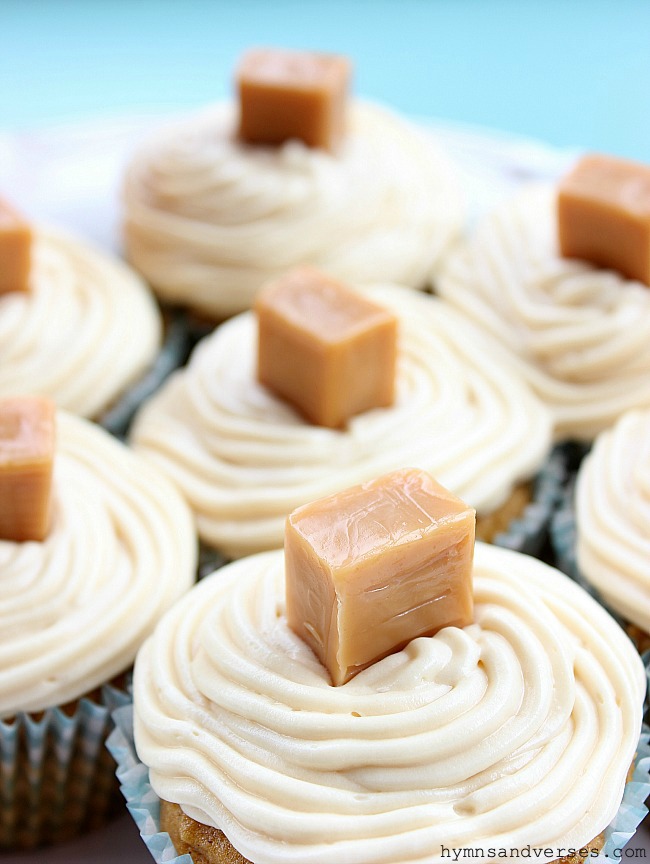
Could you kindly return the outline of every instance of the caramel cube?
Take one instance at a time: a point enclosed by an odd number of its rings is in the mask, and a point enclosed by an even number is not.
[[[32,234],[30,227],[14,209],[7,203],[0,199],[0,295],[14,291],[27,292],[29,288],[29,279],[31,264],[31,256]]]
[[[558,226],[560,251],[563,256],[583,259],[600,267],[615,269],[629,279],[637,280],[650,286],[650,166],[602,155],[590,155],[583,158],[561,182],[558,195]]]
[[[240,107],[239,137],[251,143],[277,145],[289,139],[298,139],[311,147],[335,151],[344,134],[346,122],[346,107],[351,67],[347,58],[338,55],[270,49],[255,49],[246,53],[241,60],[236,76]]]
[[[428,473],[414,469],[403,469],[299,508],[288,517],[285,534],[286,612],[289,626],[307,643],[328,670],[334,685],[343,684],[363,669],[420,636],[431,635],[444,627],[468,625],[473,617],[472,574],[476,512],[437,483]]]
[[[388,407],[394,402],[397,332],[397,320],[392,313],[311,267],[299,267],[266,286],[257,296],[255,305],[258,321],[258,380],[296,407],[313,423],[332,428],[341,427],[351,416],[375,407]]]
[[[42,541],[49,531],[51,487],[55,441],[55,405],[47,398],[23,396],[0,400],[0,540],[23,541],[33,540]]]

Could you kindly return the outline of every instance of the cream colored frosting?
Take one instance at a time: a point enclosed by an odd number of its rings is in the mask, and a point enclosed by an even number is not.
[[[129,258],[166,300],[185,303],[220,318],[249,308],[256,290],[265,282],[297,264],[311,263],[343,279],[360,283],[387,280],[421,288],[428,282],[431,268],[461,227],[463,205],[454,167],[420,130],[381,107],[354,101],[350,111],[350,131],[336,156],[293,140],[277,148],[243,145],[235,138],[235,106],[220,104],[156,135],[132,160],[125,182],[125,235]]]
[[[198,584],[162,621],[137,658],[134,687],[136,747],[159,797],[179,804],[193,819],[222,829],[236,848],[255,864],[331,864],[332,860],[365,864],[432,864],[446,861],[440,846],[484,849],[473,859],[486,860],[490,849],[531,847],[578,848],[599,834],[616,814],[639,736],[645,687],[644,668],[629,640],[601,606],[564,575],[531,557],[479,543],[476,547],[474,572],[475,622],[464,629],[446,628],[435,636],[415,639],[402,651],[373,665],[343,686],[335,687],[308,647],[287,627],[284,615],[283,552],[266,553],[234,563]]]
[[[650,410],[626,412],[614,426],[597,437],[592,450],[579,469],[576,487],[577,560],[580,571],[598,590],[613,609],[646,631],[650,633]]]
[[[534,475],[550,446],[550,418],[545,408],[499,357],[499,347],[487,343],[470,321],[442,301],[397,286],[376,286],[366,294],[397,314],[399,321],[396,403],[392,408],[371,410],[352,418],[343,431],[312,426],[257,382],[255,375],[256,323],[252,313],[245,313],[221,326],[197,348],[187,368],[175,374],[135,418],[133,445],[150,458],[180,487],[196,514],[202,539],[233,557],[282,546],[285,518],[295,507],[407,465],[422,468],[481,513],[489,513],[502,504],[518,481]]]
[[[81,241],[49,230],[35,229],[30,293],[13,292],[0,297],[0,396],[34,393],[50,396],[61,407],[81,416],[95,417],[143,373],[153,360],[161,339],[161,320],[153,297],[140,278],[122,263],[84,245]]]
[[[560,258],[556,238],[555,190],[548,186],[528,187],[503,204],[481,223],[472,238],[449,256],[436,281],[438,292],[498,338],[513,354],[513,361],[554,413],[556,436],[591,440],[601,430],[612,424],[624,410],[650,405],[650,291],[645,286],[580,261]]]
[[[192,517],[184,501],[161,474],[97,426],[61,411],[57,415],[57,444],[53,482],[53,510],[51,530],[45,541],[18,543],[0,540],[0,718],[11,716],[20,710],[36,711],[75,699],[128,668],[140,646],[164,612],[189,588],[195,579],[196,541]]]

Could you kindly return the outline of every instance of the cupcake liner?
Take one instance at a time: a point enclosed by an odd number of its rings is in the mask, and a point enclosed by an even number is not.
[[[534,480],[532,500],[525,508],[521,516],[511,522],[506,530],[496,535],[494,544],[538,557],[545,557],[544,553],[548,540],[548,532],[552,516],[561,497],[565,480],[569,469],[569,453],[564,445],[556,445]]]
[[[115,727],[108,740],[107,745],[117,764],[117,775],[128,809],[137,825],[143,841],[157,864],[193,864],[190,854],[178,855],[169,835],[160,830],[160,800],[150,785],[148,769],[139,759],[135,750],[133,731],[133,704],[127,704],[113,711]],[[650,792],[650,728],[644,725],[635,758],[632,776],[627,782],[622,802],[614,819],[606,830],[604,848],[598,856],[592,856],[589,860],[620,864],[620,850],[630,839],[648,811],[644,803]]]
[[[129,701],[129,695],[110,684],[102,689],[100,702],[88,697],[81,698],[72,709],[56,707],[32,714],[21,712],[11,719],[0,721],[0,850],[28,848],[62,841],[102,825],[116,810],[117,790],[114,778],[115,764],[105,748],[105,740],[112,727],[111,711]]]

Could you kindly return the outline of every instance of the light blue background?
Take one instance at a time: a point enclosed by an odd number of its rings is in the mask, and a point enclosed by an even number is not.
[[[357,93],[387,102],[406,113],[483,126],[532,136],[556,145],[584,147],[650,161],[650,0],[327,0],[248,0],[213,2],[182,0],[0,0],[0,128],[16,129],[88,117],[139,111],[157,111],[199,105],[229,94],[233,64],[243,48],[252,44],[271,44],[346,52],[355,60]]]

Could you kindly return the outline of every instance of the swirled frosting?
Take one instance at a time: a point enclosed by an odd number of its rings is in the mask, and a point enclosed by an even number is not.
[[[513,361],[554,414],[556,436],[590,440],[629,408],[650,406],[650,291],[645,286],[580,261],[560,258],[557,246],[557,224],[554,188],[536,185],[522,191],[501,206],[480,224],[473,237],[448,256],[436,282],[438,292],[498,338],[512,352]]]
[[[158,135],[132,159],[125,181],[125,236],[129,258],[164,299],[187,304],[220,318],[247,309],[260,285],[295,265],[309,263],[351,282],[391,281],[422,288],[429,279],[431,268],[460,228],[462,217],[461,195],[454,168],[421,131],[379,106],[356,102],[350,107],[350,129],[340,152],[336,156],[293,140],[277,148],[244,145],[235,138],[235,111],[232,105],[218,105]]]
[[[232,557],[282,546],[285,518],[295,507],[407,465],[426,470],[481,513],[489,513],[503,503],[516,483],[535,474],[550,445],[550,417],[539,401],[499,357],[498,347],[486,342],[472,323],[446,303],[397,286],[376,286],[366,294],[395,313],[399,321],[396,403],[390,408],[369,411],[352,418],[343,431],[312,426],[255,380],[256,326],[252,313],[244,313],[221,326],[197,348],[187,368],[177,373],[139,413],[133,431],[133,446],[150,458],[179,486],[197,515],[198,530],[203,539]]]
[[[35,229],[30,293],[13,292],[0,297],[0,397],[30,392],[49,396],[62,408],[83,416],[95,417],[144,372],[153,359],[161,339],[161,321],[154,299],[140,278],[122,263],[86,246],[79,240],[47,230]]]
[[[191,513],[178,493],[162,475],[126,447],[89,422],[60,411],[57,415],[57,444],[53,482],[53,512],[50,533],[43,542],[16,543],[0,540],[0,718],[11,716],[20,710],[36,711],[73,700],[130,667],[138,648],[173,602],[193,584],[195,574],[196,542]]]
[[[596,587],[612,608],[644,630],[650,631],[650,410],[626,412],[613,427],[598,436],[590,453],[580,466],[576,486],[577,561],[581,573]]]
[[[329,864],[334,860],[364,864],[430,864],[443,860],[441,846],[483,848],[478,860],[489,857],[488,849],[533,847],[578,848],[603,831],[617,811],[640,731],[645,682],[643,666],[631,643],[603,608],[564,575],[530,557],[481,543],[476,546],[474,573],[475,621],[468,628],[444,628],[436,636],[415,639],[402,651],[376,663],[343,686],[335,687],[308,647],[287,627],[284,615],[283,552],[269,552],[233,563],[198,585],[165,617],[137,658],[134,687],[136,747],[158,796],[180,805],[191,818],[222,830],[238,851],[256,864]]]

